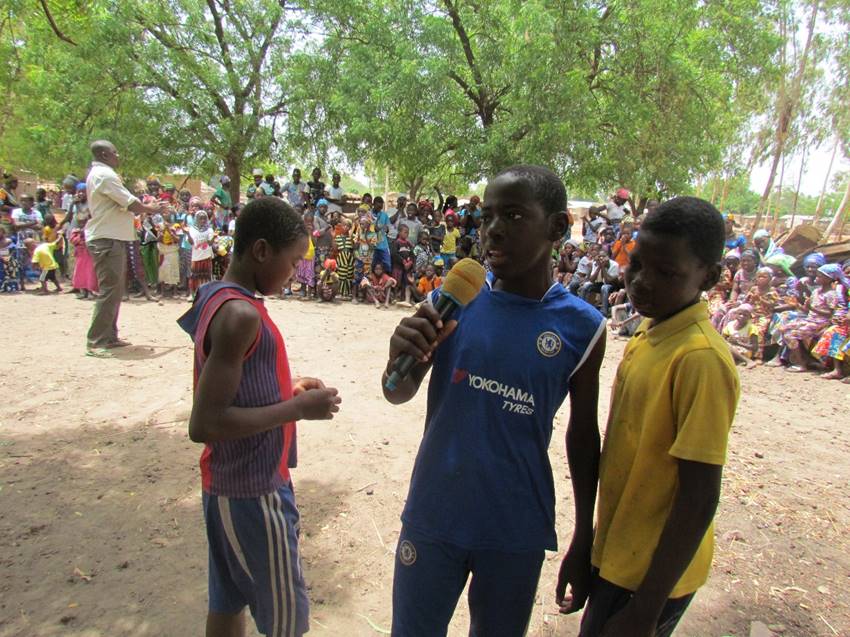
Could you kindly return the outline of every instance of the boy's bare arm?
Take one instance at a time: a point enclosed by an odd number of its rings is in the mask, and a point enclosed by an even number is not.
[[[593,541],[593,520],[598,481],[600,450],[600,438],[597,413],[599,388],[599,373],[606,346],[606,335],[603,331],[586,361],[570,380],[570,418],[566,435],[567,454],[575,502],[575,527],[571,544],[562,562],[556,589],[556,599],[565,613],[575,612],[583,607],[588,596],[591,577],[591,552]],[[566,588],[569,583],[571,591],[567,593]]]
[[[674,501],[646,575],[628,605],[607,623],[603,632],[603,637],[634,635],[654,635],[657,621],[673,589],[691,562],[715,514],[721,489],[722,466],[679,459],[678,464],[678,487]]]
[[[236,300],[225,303],[212,320],[208,329],[210,351],[197,385],[189,426],[189,437],[196,442],[211,442],[242,438],[278,427],[284,423],[302,419],[330,419],[338,409],[339,400],[336,389],[310,389],[287,401],[262,407],[237,407],[232,405],[241,383],[244,358],[256,338],[261,322],[259,314],[249,302]]]

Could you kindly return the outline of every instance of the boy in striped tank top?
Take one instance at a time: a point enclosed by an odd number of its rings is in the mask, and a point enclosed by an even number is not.
[[[244,635],[244,606],[249,605],[259,633],[270,636],[291,637],[308,632],[308,602],[298,550],[299,514],[295,504],[289,470],[296,462],[295,421],[331,419],[341,403],[336,389],[326,388],[318,378],[291,379],[284,341],[257,293],[267,296],[284,288],[308,247],[308,233],[299,215],[287,204],[275,197],[250,201],[237,218],[233,260],[222,280],[208,283],[199,290],[191,310],[177,322],[194,338],[194,402],[189,424],[190,439],[206,444],[200,460],[204,510],[209,548],[209,610],[206,627],[206,637]]]

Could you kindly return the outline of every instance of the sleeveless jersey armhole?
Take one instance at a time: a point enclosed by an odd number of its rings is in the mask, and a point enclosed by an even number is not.
[[[589,342],[579,361],[570,375],[570,379],[581,368],[591,353],[598,342],[601,336],[605,332],[607,325],[607,321],[603,318],[600,322],[598,327],[595,333]]]
[[[200,354],[202,363],[209,356],[205,346],[206,335],[210,324],[217,313],[226,302],[237,300],[242,300],[252,304],[260,315],[261,322],[251,345],[244,355],[243,360],[247,360],[256,350],[261,338],[263,326],[263,315],[262,308],[257,307],[256,303],[242,294],[228,289],[224,289],[212,296],[206,303],[200,318],[196,335],[196,346]]]

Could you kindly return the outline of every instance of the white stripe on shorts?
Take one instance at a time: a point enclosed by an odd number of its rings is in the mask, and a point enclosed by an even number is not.
[[[284,563],[286,567],[287,596],[288,607],[290,619],[289,629],[287,637],[294,637],[296,624],[297,612],[295,596],[295,590],[293,581],[292,564],[293,560],[289,548],[286,520],[283,513],[283,507],[279,492],[273,493],[277,506],[278,518],[282,528],[281,535],[283,539],[285,554],[285,558]]]
[[[273,543],[273,538],[271,522],[271,515],[268,504],[268,495],[263,495],[259,500],[261,508],[263,512],[266,530],[269,564],[269,575],[272,589],[273,609],[273,623],[271,635],[277,637],[280,633],[280,606],[278,590],[277,586],[278,580],[276,573],[275,550]]]
[[[224,531],[231,548],[235,555],[240,565],[253,583],[253,577],[248,567],[246,559],[236,534],[232,519],[228,498],[224,496],[219,496],[218,500],[222,523]]]

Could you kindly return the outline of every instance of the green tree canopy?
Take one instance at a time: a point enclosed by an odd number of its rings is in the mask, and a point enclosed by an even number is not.
[[[21,81],[16,82],[12,121],[16,123],[10,142],[3,147],[4,162],[23,164],[45,172],[62,172],[71,161],[78,166],[88,162],[87,144],[95,137],[109,137],[127,160],[125,171],[138,175],[150,170],[180,168],[229,174],[236,194],[245,161],[267,159],[274,144],[275,121],[285,112],[287,97],[280,82],[292,42],[301,35],[300,14],[274,0],[121,0],[95,0],[91,2],[49,2],[52,18],[69,38],[56,37],[52,24],[30,6],[13,2],[16,17],[26,25],[18,36],[25,45],[19,48]]]
[[[235,190],[248,167],[291,160],[389,168],[394,181],[412,193],[461,188],[514,162],[549,164],[561,173],[573,190],[605,192],[621,184],[644,196],[685,191],[695,176],[720,171],[729,159],[728,147],[741,139],[751,113],[764,109],[765,85],[771,81],[778,46],[774,3],[755,0],[701,3],[686,0],[621,2],[526,0],[292,0],[43,0],[1,0],[8,19],[0,24],[0,50],[14,55],[0,79],[9,89],[2,161],[58,175],[88,161],[87,144],[94,137],[110,137],[123,152],[128,174],[175,168],[198,172],[227,172]]]
[[[740,132],[764,82],[770,79],[768,63],[777,44],[767,8],[756,0],[704,4],[647,0],[626,5],[503,0],[482,3],[460,0],[418,3],[400,0],[347,2],[325,0],[311,3],[312,18],[326,28],[323,38],[301,55],[293,84],[305,91],[320,83],[323,99],[311,101],[305,92],[295,102],[289,116],[309,122],[306,127],[291,126],[293,144],[308,144],[311,139],[341,150],[352,163],[368,157],[397,167],[409,189],[447,173],[474,180],[515,162],[534,162],[556,166],[574,186],[589,189],[623,184],[644,193],[677,192],[686,187],[694,174],[721,161],[724,149]],[[320,155],[327,148],[313,148]]]

